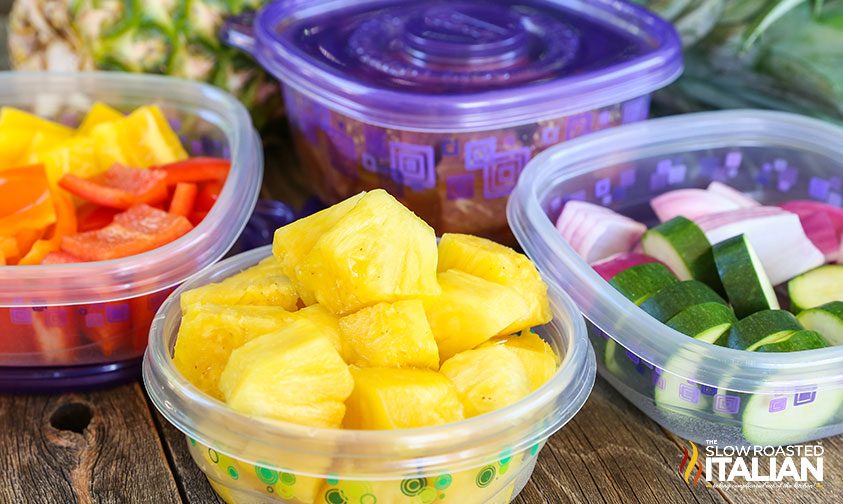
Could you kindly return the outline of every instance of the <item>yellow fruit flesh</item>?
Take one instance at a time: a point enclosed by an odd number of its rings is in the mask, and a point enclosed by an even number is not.
[[[424,307],[435,338],[439,347],[440,360],[444,361],[459,352],[470,349],[501,333],[526,311],[526,305],[522,298],[515,290],[457,270],[450,270],[437,275],[442,294],[424,299]]]
[[[137,168],[145,168],[151,166],[165,164],[186,159],[188,156],[175,132],[173,131],[159,107],[151,105],[138,108],[125,118],[119,121],[122,125],[122,139],[124,151],[128,154],[130,166]]]
[[[314,293],[303,288],[301,279],[298,273],[298,267],[322,235],[353,208],[365,193],[361,193],[331,207],[277,229],[274,235],[273,244],[273,254],[281,264],[282,270],[293,282],[303,301],[308,305],[315,303]]]
[[[99,169],[103,171],[107,170],[116,163],[125,166],[129,166],[129,159],[122,147],[120,139],[121,138],[120,127],[122,121],[109,122],[98,125],[92,130],[91,135],[97,146],[97,154]]]
[[[25,130],[15,130],[7,128],[0,130],[0,170],[7,168],[12,168],[24,165],[28,154],[29,146],[35,133]]]
[[[340,333],[339,319],[322,306],[318,304],[314,304],[295,312],[296,315],[309,321],[316,325],[322,334],[326,335],[331,341],[336,350],[340,353],[344,360],[348,360],[344,351],[344,347]]]
[[[91,107],[77,130],[77,135],[89,135],[93,130],[98,125],[118,120],[124,117],[120,112],[101,102],[96,102]]]
[[[436,243],[433,229],[386,192],[379,189],[366,193],[355,206],[328,231],[322,235],[300,265],[298,277],[306,289],[313,292],[317,301],[336,314],[345,315],[379,302],[386,302],[439,294],[439,288],[436,281]]]
[[[354,383],[347,367],[328,336],[322,333],[317,326],[304,319],[294,322],[277,331],[255,338],[232,352],[228,362],[220,377],[219,386],[229,406],[242,413],[310,426],[335,428],[341,425],[345,411],[344,402],[352,391]]]
[[[430,370],[381,368],[351,368],[354,379],[354,389],[347,401],[347,413],[343,424],[346,429],[373,429],[377,430],[411,428],[439,425],[463,420],[463,408],[453,384],[441,374]]]
[[[42,132],[46,137],[54,139],[58,141],[68,138],[74,134],[74,130],[58,123],[44,119],[36,115],[9,107],[2,107],[0,110],[0,131],[5,130],[26,130],[34,132]]]
[[[426,317],[423,304],[420,300],[406,300],[393,303],[380,303],[360,310],[339,320],[344,349],[348,356],[348,363],[363,367],[389,367],[398,368],[407,367],[439,369],[439,356],[436,342]]]
[[[196,304],[184,311],[175,346],[173,360],[176,367],[191,383],[204,392],[219,399],[223,397],[218,387],[219,378],[232,351],[250,340],[281,328],[300,317],[279,307],[227,306],[207,304]]]
[[[289,311],[296,311],[298,296],[290,280],[282,272],[280,264],[273,256],[262,261],[257,265],[247,269],[220,282],[206,285],[183,293],[180,300],[182,309],[197,303],[207,303],[227,305],[277,306]]]
[[[50,183],[56,185],[64,175],[70,173],[85,178],[93,177],[103,171],[99,162],[96,142],[92,138],[84,137],[73,137],[36,154],[39,162],[43,163]]]
[[[526,369],[516,354],[502,345],[492,345],[486,347],[462,352],[444,362],[441,367],[441,373],[453,382],[458,392],[467,418],[490,412],[507,406],[528,395],[531,389]]]
[[[510,287],[518,292],[527,304],[527,311],[503,331],[505,335],[549,322],[552,317],[547,296],[547,287],[535,267],[527,257],[507,247],[483,238],[461,234],[443,234],[439,244],[439,272],[451,269],[457,269],[499,284]]]
[[[495,338],[480,348],[489,345],[503,345],[516,355],[521,361],[527,373],[531,391],[535,390],[544,384],[555,374],[559,364],[557,356],[551,347],[538,335],[526,330],[519,335]]]

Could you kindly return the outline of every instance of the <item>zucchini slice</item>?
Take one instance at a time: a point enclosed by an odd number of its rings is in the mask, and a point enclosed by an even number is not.
[[[712,302],[726,305],[725,301],[713,290],[708,285],[696,280],[689,280],[670,285],[660,290],[640,305],[642,309],[661,322],[666,322],[687,308],[699,304]]]
[[[788,291],[791,303],[791,308],[795,313],[834,301],[843,301],[843,264],[836,265],[825,265],[807,272],[792,279],[788,284]]]
[[[834,301],[820,306],[802,311],[797,317],[798,321],[807,329],[818,332],[824,337],[826,341],[832,345],[843,345],[843,301]]]
[[[741,234],[718,243],[713,246],[713,253],[719,276],[726,293],[737,317],[744,318],[758,311],[776,309],[780,308],[774,289],[756,253],[745,235]]]
[[[754,394],[749,397],[742,415],[742,430],[744,438],[754,445],[767,446],[776,446],[800,443],[817,437],[817,431],[830,424],[841,409],[843,402],[843,388],[825,390],[794,392],[779,394]]]
[[[718,292],[723,292],[717,272],[710,244],[705,234],[695,223],[688,219],[680,216],[652,228],[641,237],[641,244],[645,254],[655,258],[668,266],[680,280],[689,280],[694,279],[706,283]]]
[[[725,346],[729,331],[738,321],[730,307],[717,302],[708,302],[688,307],[667,321],[667,325],[680,332],[699,340],[716,345]]]
[[[805,329],[799,323],[794,315],[784,310],[763,310],[755,313],[739,321],[732,329],[727,339],[727,346],[734,349],[753,351],[761,345],[777,343],[786,339],[794,332]]]
[[[663,288],[678,282],[675,276],[667,267],[660,263],[648,263],[631,267],[617,274],[609,283],[628,299],[639,305]]]
[[[824,348],[829,346],[828,342],[817,332],[809,330],[792,331],[789,335],[779,341],[757,345],[754,351],[761,352],[793,352]]]

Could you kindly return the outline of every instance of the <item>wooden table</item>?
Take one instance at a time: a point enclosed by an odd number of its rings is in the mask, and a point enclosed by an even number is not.
[[[147,398],[139,381],[107,390],[59,395],[0,395],[0,503],[121,503],[148,502],[159,504],[220,502],[187,452],[184,437],[155,411]],[[592,503],[652,503],[695,502],[700,503],[843,502],[843,436],[825,440],[825,482],[822,487],[808,490],[720,490],[686,484],[676,472],[685,442],[672,436],[631,405],[600,378],[583,410],[551,440],[543,451],[532,479],[516,501],[521,504]],[[289,178],[276,166],[289,166],[288,151],[280,150],[276,159],[269,159],[263,196],[289,198]],[[0,44],[5,50],[3,24],[0,18]],[[8,8],[9,0],[0,0],[0,15]],[[6,61],[0,49],[0,70]]]

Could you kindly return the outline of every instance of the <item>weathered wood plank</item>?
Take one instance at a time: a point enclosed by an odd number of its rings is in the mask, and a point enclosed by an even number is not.
[[[42,504],[151,502],[165,504],[180,502],[178,491],[153,423],[140,385],[135,383],[100,392],[44,396],[0,395],[0,478],[0,501],[9,503],[30,502]]]
[[[727,501],[718,492],[701,487],[691,488],[680,479],[676,471],[682,453],[673,442],[667,438],[656,424],[624,399],[604,381],[598,378],[594,391],[583,408],[572,421],[553,437],[541,453],[539,462],[532,478],[516,502],[520,504],[591,503],[597,502],[616,503],[640,502],[645,503],[668,503],[677,502],[706,503],[722,503]]]

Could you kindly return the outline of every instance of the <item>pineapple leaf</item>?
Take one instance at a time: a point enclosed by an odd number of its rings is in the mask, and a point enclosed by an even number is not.
[[[811,1],[816,9],[816,3],[822,4],[822,0],[783,0],[772,2],[749,24],[745,32],[743,44],[743,49],[746,50],[752,47],[757,40],[768,28],[794,9],[807,2]]]

